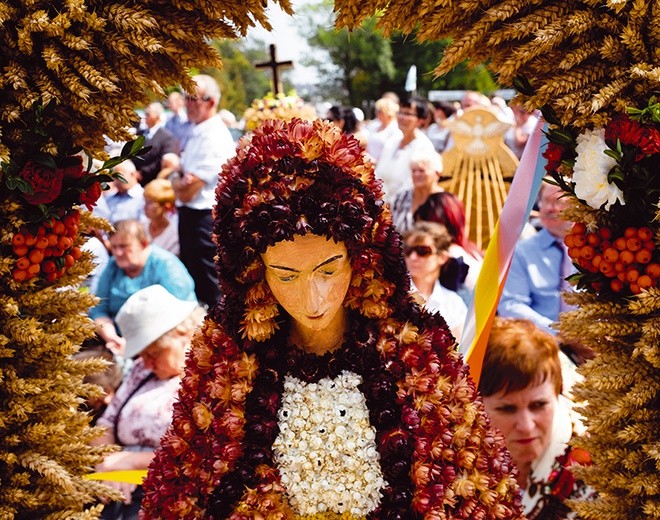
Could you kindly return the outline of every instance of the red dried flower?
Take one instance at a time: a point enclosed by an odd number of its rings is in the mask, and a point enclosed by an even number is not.
[[[642,140],[644,132],[644,128],[639,122],[632,120],[626,115],[619,115],[610,122],[605,129],[605,140],[612,143],[616,143],[618,139],[623,145],[636,145]]]
[[[545,168],[546,171],[550,173],[552,172],[556,172],[561,164],[562,159],[564,151],[564,148],[556,143],[550,142],[545,150],[542,155],[547,161]]]
[[[102,188],[100,182],[95,182],[85,191],[80,195],[80,203],[85,205],[89,211],[92,211],[93,206],[95,206],[102,193]]]
[[[62,190],[63,178],[63,170],[59,169],[51,169],[29,160],[18,175],[29,184],[32,189],[32,193],[23,193],[22,196],[28,203],[35,205],[52,203],[59,196]]]
[[[63,160],[63,164],[60,165],[63,171],[63,176],[65,180],[76,180],[82,178],[86,172],[83,165],[83,157],[78,155],[68,157]]]
[[[655,154],[660,153],[660,131],[655,127],[645,127],[644,137],[639,144],[640,148],[645,155],[651,155]]]
[[[614,145],[618,140],[622,145],[635,147],[640,151],[634,160],[639,160],[645,156],[660,153],[660,131],[654,126],[644,125],[637,121],[632,119],[627,115],[619,115],[612,120],[607,126],[605,130],[605,140]]]

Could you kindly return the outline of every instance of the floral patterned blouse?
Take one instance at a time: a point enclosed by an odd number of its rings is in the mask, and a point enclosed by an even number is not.
[[[96,424],[107,428],[114,433],[116,442],[131,449],[139,450],[143,449],[147,450],[157,448],[161,438],[166,431],[172,420],[172,408],[180,382],[180,376],[162,380],[157,379],[150,370],[146,369],[141,359],[138,359],[126,376],[106,410]]]

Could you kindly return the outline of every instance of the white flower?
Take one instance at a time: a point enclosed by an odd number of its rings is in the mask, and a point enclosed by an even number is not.
[[[286,489],[290,504],[298,515],[314,515],[326,512],[347,513],[363,517],[378,507],[381,496],[381,490],[386,484],[383,478],[375,442],[375,431],[369,422],[365,397],[358,387],[363,378],[345,370],[334,380],[325,378],[314,384],[307,384],[288,375],[285,379],[282,406],[278,414],[280,431],[273,445],[274,459],[282,477],[281,481]]]
[[[599,209],[604,205],[606,211],[618,200],[621,204],[625,204],[623,193],[616,185],[608,182],[608,173],[616,163],[615,159],[604,153],[607,148],[604,139],[605,130],[601,128],[594,130],[586,130],[577,137],[577,145],[576,149],[577,155],[573,171],[574,190],[577,197],[585,202],[594,209]]]

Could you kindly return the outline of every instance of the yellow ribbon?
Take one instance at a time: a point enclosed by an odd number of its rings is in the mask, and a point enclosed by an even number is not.
[[[142,470],[122,470],[94,473],[85,475],[85,478],[92,480],[99,480],[134,484],[141,485],[143,480],[147,475],[147,469]]]

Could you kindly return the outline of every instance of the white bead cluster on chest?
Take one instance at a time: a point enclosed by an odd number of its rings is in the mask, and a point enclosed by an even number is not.
[[[286,376],[279,418],[280,431],[273,445],[275,462],[278,468],[291,505],[296,513],[302,515],[312,515],[329,511],[364,516],[378,507],[384,482],[375,441],[375,429],[371,426],[365,398],[357,386],[363,381],[360,376],[348,371],[344,371],[334,379],[325,378],[316,383],[305,383],[292,376]]]

